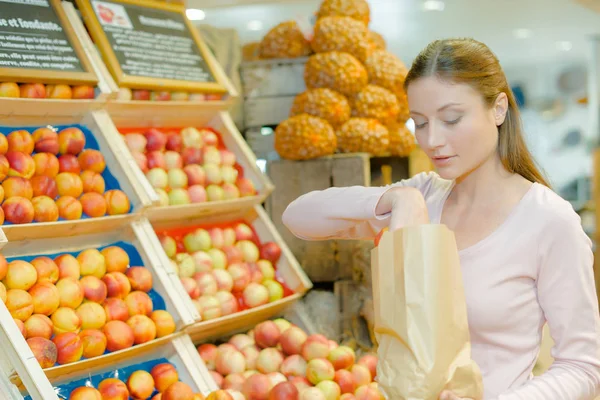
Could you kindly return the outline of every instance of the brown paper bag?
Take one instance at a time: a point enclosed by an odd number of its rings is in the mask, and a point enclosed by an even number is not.
[[[373,291],[375,314],[375,333],[378,344],[377,382],[382,392],[389,400],[437,400],[443,389],[449,389],[459,396],[480,400],[483,396],[483,387],[479,368],[472,360],[465,299],[462,277],[454,234],[445,225],[421,225],[384,233],[378,245],[372,252]]]

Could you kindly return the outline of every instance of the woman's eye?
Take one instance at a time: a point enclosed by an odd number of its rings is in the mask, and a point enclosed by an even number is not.
[[[455,119],[450,121],[445,121],[446,124],[450,125],[454,125],[458,123],[461,119],[463,117],[459,117]]]
[[[427,123],[428,122],[426,122],[419,124],[415,124],[415,129],[421,129],[425,127]]]

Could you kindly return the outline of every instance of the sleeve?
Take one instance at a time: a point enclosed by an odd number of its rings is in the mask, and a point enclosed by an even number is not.
[[[392,187],[404,186],[413,187],[420,190],[425,197],[432,181],[435,177],[435,173],[421,173],[409,179],[401,181],[389,186],[381,187],[370,187],[356,186],[340,188],[334,187],[323,190],[310,192],[294,200],[285,210],[282,219],[285,226],[297,237],[307,240],[347,239],[372,239],[378,232],[389,224],[389,215],[376,216],[375,210],[382,195]]]
[[[554,362],[546,373],[532,379],[522,386],[500,396],[495,400],[594,400],[599,393],[600,381],[600,321],[593,269],[593,256],[590,240],[582,229],[579,217],[571,210],[572,214],[550,229],[554,238],[540,246],[540,266],[537,278],[538,299],[543,310],[555,345],[552,350]]]

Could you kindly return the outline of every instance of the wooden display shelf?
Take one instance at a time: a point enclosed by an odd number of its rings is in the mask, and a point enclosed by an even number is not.
[[[162,221],[183,220],[202,216],[227,213],[241,209],[246,209],[263,202],[274,189],[273,185],[257,166],[255,157],[227,112],[218,112],[208,109],[199,109],[194,117],[183,116],[176,113],[168,114],[154,114],[143,108],[140,113],[134,114],[122,113],[114,110],[111,117],[117,128],[176,127],[194,126],[199,128],[204,127],[209,127],[220,133],[224,145],[236,155],[237,163],[243,168],[244,176],[250,179],[254,184],[258,195],[231,200],[207,202],[176,206],[158,206],[150,208],[146,211],[148,218],[152,221]],[[132,156],[128,154],[129,161],[137,171],[141,172]],[[149,189],[148,197],[157,195],[144,178]],[[126,148],[123,139],[120,143]]]
[[[139,255],[143,265],[151,272],[153,280],[153,290],[164,300],[165,308],[173,317],[178,331],[193,323],[197,318],[197,313],[195,309],[181,299],[180,293],[184,290],[179,280],[170,278],[164,265],[160,264],[160,257],[155,253],[155,248],[147,238],[147,230],[152,229],[147,219],[143,218],[115,230],[110,230],[105,232],[82,235],[65,240],[64,238],[49,238],[34,240],[13,241],[6,244],[1,253],[7,258],[33,257],[45,255],[77,252],[91,248],[98,248],[114,244],[122,244],[132,246]],[[154,348],[162,343],[171,341],[174,336],[170,335],[150,342],[119,351],[65,365],[59,365],[43,370],[50,379],[99,366],[112,365],[116,360],[129,357],[129,353],[136,354],[144,348]],[[10,318],[0,320],[2,327],[15,326],[14,321]]]
[[[128,196],[133,209],[129,214],[82,219],[78,220],[23,224],[19,225],[4,225],[3,229],[9,241],[64,236],[74,236],[86,233],[111,230],[116,229],[134,219],[136,213],[151,205],[152,201],[148,196],[147,181],[139,169],[131,167],[122,153],[129,154],[119,137],[115,128],[105,111],[97,111],[86,114],[82,117],[47,116],[41,115],[27,117],[23,116],[0,117],[0,127],[34,127],[50,125],[63,125],[78,124],[84,126],[91,131],[106,162],[107,168],[119,184],[121,188]]]
[[[198,320],[195,324],[188,326],[186,330],[194,342],[208,338],[218,337],[232,331],[246,328],[271,317],[282,313],[301,298],[306,292],[312,288],[312,284],[271,222],[262,207],[257,205],[252,208],[225,215],[213,215],[195,219],[154,222],[153,226],[155,230],[159,230],[190,226],[206,226],[225,223],[229,221],[243,220],[252,226],[262,243],[271,241],[277,243],[281,249],[281,257],[277,264],[277,270],[285,283],[294,293],[280,300],[258,307],[238,312],[227,316],[205,321]],[[161,259],[160,263],[168,266],[169,260],[164,251],[157,251]],[[185,291],[180,291],[182,299],[193,307],[193,303]],[[153,238],[155,247],[163,249],[155,233]]]
[[[81,369],[62,374],[48,375],[47,379],[43,379],[65,398],[70,391],[89,382],[96,387],[103,377],[117,377],[114,371],[131,373],[138,369],[147,370],[159,363],[168,362],[175,366],[179,376],[179,380],[190,386],[195,393],[200,393],[206,396],[216,389],[208,371],[198,354],[188,335],[182,333],[178,333],[150,346],[137,346],[130,351],[121,353],[112,359],[111,363],[92,363]],[[28,394],[21,385],[22,394]],[[43,397],[32,397],[37,400]],[[45,400],[52,397],[44,397]],[[118,379],[125,379],[123,376]]]

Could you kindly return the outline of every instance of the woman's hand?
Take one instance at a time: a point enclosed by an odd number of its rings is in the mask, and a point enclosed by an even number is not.
[[[456,396],[455,394],[450,391],[448,391],[446,390],[441,393],[439,397],[439,400],[474,400],[469,398],[464,398]]]
[[[389,231],[394,231],[406,226],[429,223],[428,213],[425,201],[420,191],[411,187],[394,187],[385,192],[377,204],[376,211],[376,215],[383,215],[391,212],[391,217],[389,227]]]

